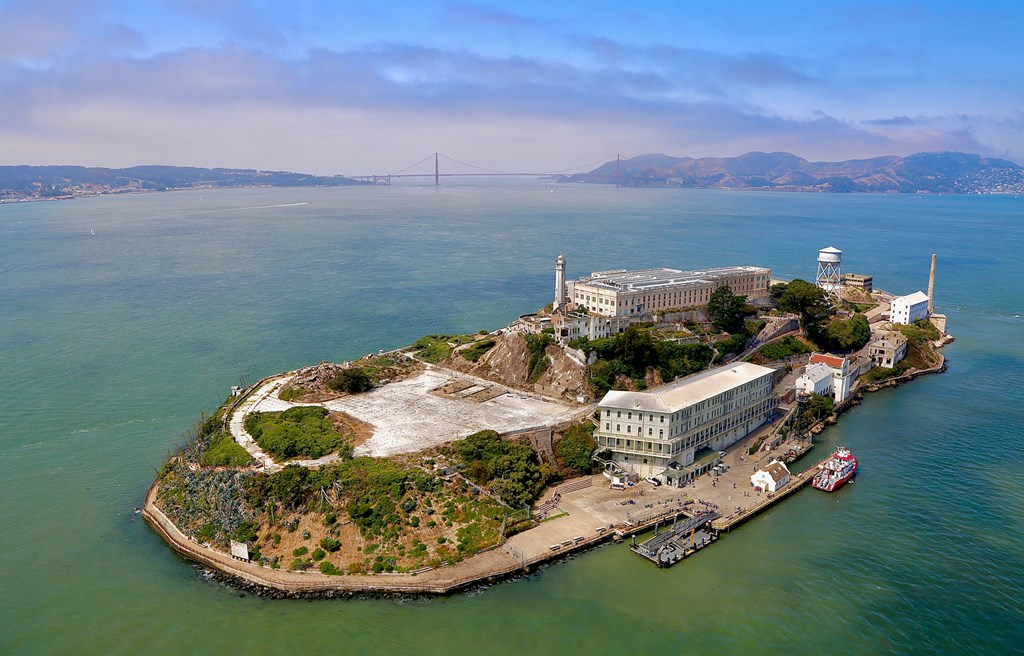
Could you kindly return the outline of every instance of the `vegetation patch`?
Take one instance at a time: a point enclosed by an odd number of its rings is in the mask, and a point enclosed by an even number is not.
[[[595,425],[590,421],[571,427],[564,432],[561,438],[554,446],[554,452],[557,464],[563,471],[563,476],[584,475],[592,472],[594,465],[591,456],[597,446],[593,436]]]
[[[333,390],[350,394],[355,394],[369,391],[374,386],[374,381],[373,377],[368,369],[363,367],[353,366],[341,369],[338,373],[327,382],[327,387]]]
[[[459,353],[463,358],[471,362],[477,362],[482,356],[496,345],[495,340],[489,338],[475,342],[470,346],[460,350]]]
[[[453,444],[455,454],[465,466],[463,472],[466,477],[481,485],[488,485],[510,507],[517,508],[534,501],[548,480],[542,473],[540,462],[529,442],[502,440],[494,430],[483,430]]]
[[[325,408],[317,406],[297,406],[281,412],[253,413],[246,417],[245,428],[261,448],[279,460],[301,457],[318,458],[336,451],[344,457],[351,455],[351,446],[344,435],[338,431],[328,417],[329,411]]]
[[[452,354],[453,346],[470,343],[477,338],[473,335],[459,335],[436,334],[423,336],[407,349],[422,359],[435,364],[449,358]]]
[[[708,346],[701,344],[683,344],[656,337],[648,328],[633,324],[623,332],[614,336],[591,341],[580,339],[574,340],[571,345],[589,354],[596,351],[598,359],[587,368],[588,381],[596,397],[602,396],[611,389],[620,389],[619,380],[623,377],[643,382],[649,367],[655,369],[664,381],[670,380],[702,370],[711,362],[712,351]]]
[[[545,351],[548,345],[552,344],[554,340],[550,334],[543,333],[538,335],[525,335],[526,342],[529,355],[527,383],[535,383],[547,369],[550,363]]]
[[[810,353],[812,349],[806,342],[792,335],[787,335],[781,339],[764,345],[759,350],[759,354],[767,361],[781,360],[787,357],[800,354]]]
[[[224,431],[218,431],[212,438],[209,448],[201,455],[200,462],[204,467],[243,467],[249,465],[252,461],[250,454],[234,440],[230,434]]]

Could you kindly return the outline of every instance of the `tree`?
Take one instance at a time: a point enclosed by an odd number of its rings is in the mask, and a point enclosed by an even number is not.
[[[328,386],[334,390],[346,392],[352,394],[360,393],[370,390],[373,385],[373,381],[370,375],[364,368],[358,367],[350,367],[341,370],[328,382]]]
[[[594,428],[593,424],[588,423],[581,425],[573,426],[565,431],[561,439],[554,447],[555,456],[560,466],[570,469],[581,474],[590,473],[592,466],[591,454],[597,445],[592,436]]]
[[[729,286],[723,285],[715,290],[710,296],[707,306],[707,314],[717,328],[730,333],[738,333],[744,331],[744,320],[747,296],[743,295],[735,295]]]
[[[864,314],[857,314],[848,319],[835,319],[828,324],[825,330],[825,336],[830,349],[841,351],[852,351],[860,349],[870,340],[871,332],[869,324]]]
[[[773,286],[772,294],[776,299],[777,307],[784,311],[800,314],[805,326],[816,323],[830,315],[831,306],[827,296],[824,291],[812,283],[800,279],[796,279],[785,285],[785,290],[778,289],[779,285]]]

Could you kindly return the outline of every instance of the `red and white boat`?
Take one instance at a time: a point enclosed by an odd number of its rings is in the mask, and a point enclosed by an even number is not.
[[[858,467],[858,462],[848,448],[840,446],[826,462],[822,464],[820,470],[812,480],[812,487],[830,492],[835,491],[855,475]]]

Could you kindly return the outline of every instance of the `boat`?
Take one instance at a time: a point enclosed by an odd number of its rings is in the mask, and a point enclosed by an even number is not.
[[[846,446],[840,446],[825,463],[821,464],[821,469],[814,477],[811,484],[815,488],[829,492],[835,491],[855,475],[858,468],[858,461]]]

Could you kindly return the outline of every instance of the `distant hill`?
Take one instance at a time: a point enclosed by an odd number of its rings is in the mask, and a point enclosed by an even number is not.
[[[157,191],[192,188],[265,186],[334,186],[367,184],[340,176],[327,177],[298,173],[249,169],[206,168],[163,166],[142,166],[120,169],[74,166],[0,166],[0,200],[65,197],[149,190]]]
[[[624,186],[747,189],[840,192],[1020,193],[1024,193],[1024,169],[1010,161],[957,152],[918,153],[907,157],[891,156],[836,162],[812,162],[786,152],[751,152],[737,157],[725,158],[681,158],[658,154],[642,155],[619,162],[619,179]],[[616,183],[616,161],[611,161],[588,173],[559,177],[566,182]]]

